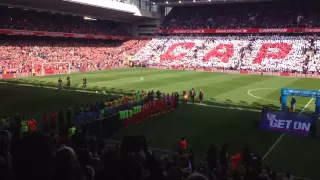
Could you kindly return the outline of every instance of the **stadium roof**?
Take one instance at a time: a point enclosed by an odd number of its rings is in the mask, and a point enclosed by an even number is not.
[[[240,3],[257,2],[275,1],[278,1],[276,0],[153,0],[154,4],[160,5],[163,6],[170,6],[168,7],[177,6],[188,6],[206,4],[219,4],[236,3]]]
[[[96,6],[92,6],[83,4],[79,4],[61,0],[1,0],[0,5],[3,5],[13,7],[18,7],[26,9],[30,9],[51,12],[59,13],[64,14],[69,14],[83,16],[89,16],[93,18],[113,20],[117,21],[128,22],[132,22],[142,20],[151,19],[143,16],[136,16],[132,13],[121,11],[117,11],[109,9]]]

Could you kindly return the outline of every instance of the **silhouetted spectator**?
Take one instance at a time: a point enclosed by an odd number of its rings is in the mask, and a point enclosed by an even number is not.
[[[38,132],[34,132],[27,135],[13,145],[13,152],[12,156],[13,168],[16,180],[23,180],[27,179],[40,180],[48,179],[48,180],[52,179],[53,175],[54,152],[54,148],[52,139],[48,136]]]

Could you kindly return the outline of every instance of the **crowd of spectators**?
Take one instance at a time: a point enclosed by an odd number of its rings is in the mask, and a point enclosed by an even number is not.
[[[118,23],[114,21],[102,20],[84,20],[84,18],[79,16],[64,15],[57,13],[38,12],[31,10],[26,10],[15,8],[0,7],[0,29],[10,29],[21,30],[40,31],[60,32],[71,33],[90,34],[101,35],[116,35],[129,36],[129,33]]]
[[[203,159],[197,159],[192,149],[188,144],[188,140],[184,138],[177,139],[177,146],[172,148],[177,150],[174,152],[156,150],[148,146],[148,138],[142,135],[136,136],[125,136],[121,143],[112,144],[103,138],[110,136],[120,128],[123,120],[119,119],[119,114],[111,114],[102,119],[91,121],[86,123],[80,124],[81,127],[68,132],[64,127],[71,127],[73,122],[71,118],[71,109],[69,108],[64,117],[64,109],[57,114],[53,112],[49,115],[44,115],[45,130],[48,134],[37,132],[33,129],[28,131],[20,131],[21,120],[26,119],[26,117],[21,118],[18,113],[12,121],[12,123],[7,130],[0,130],[0,170],[1,180],[15,180],[26,179],[41,180],[45,179],[50,180],[129,180],[233,180],[277,180],[279,174],[271,171],[259,156],[245,147],[242,153],[230,156],[228,152],[229,146],[225,143],[219,149],[213,145],[208,145],[208,150]],[[110,101],[100,102],[89,104],[84,108],[80,105],[76,110],[80,116],[87,112],[89,113],[96,112],[105,107],[106,103],[113,103]],[[153,91],[142,96],[146,103],[151,104],[167,99],[169,96],[161,96],[160,90],[156,94],[156,100]],[[292,180],[292,176],[287,174],[280,180]],[[113,101],[118,106],[118,100]],[[175,105],[174,109],[179,106],[171,101]],[[125,97],[119,99],[125,99]]]
[[[153,39],[140,51],[134,56],[133,60],[140,63],[144,63],[149,65],[197,67],[223,69],[246,70],[257,71],[288,72],[297,72],[301,73],[314,72],[319,72],[320,68],[319,63],[319,48],[320,42],[316,37],[310,36],[286,36],[275,35],[271,36],[196,36],[198,37],[182,36],[158,37]]]
[[[36,73],[40,73],[44,69],[60,68],[57,66],[65,66],[70,64],[70,69],[91,68],[102,68],[108,66],[120,66],[125,61],[133,55],[146,44],[147,40],[110,41],[88,40],[75,39],[26,37],[4,37],[0,42],[0,66],[3,74],[5,71],[6,73],[15,72],[28,73],[34,70]]]
[[[190,6],[174,7],[170,12],[161,26],[164,29],[210,29],[250,28],[278,28],[301,27],[320,27],[320,21],[318,21],[320,15],[317,8],[317,1],[311,0],[300,1],[298,0],[292,0],[290,1],[278,1],[266,2],[250,3],[218,4],[202,6]]]
[[[278,174],[269,170],[265,164],[263,164],[259,156],[247,149],[241,154],[242,162],[236,162],[238,167],[229,167],[228,145],[223,145],[219,150],[214,146],[209,147],[206,156],[198,166],[195,162],[195,158],[191,149],[188,153],[175,153],[171,154],[162,152],[157,152],[148,147],[148,144],[144,136],[130,137],[125,138],[121,145],[115,145],[109,144],[102,139],[93,137],[85,137],[81,132],[77,132],[69,139],[60,140],[57,136],[51,136],[43,133],[35,132],[29,133],[18,139],[12,137],[10,131],[0,131],[1,150],[0,155],[0,172],[2,180],[14,180],[27,179],[40,180],[44,179],[51,180],[106,180],[110,179],[117,180],[207,180],[276,180]],[[130,144],[134,138],[136,140],[141,139],[141,144]],[[287,174],[283,180],[291,180],[291,175]],[[240,165],[244,166],[243,174],[239,169]]]
[[[314,37],[306,36],[287,36],[274,35],[270,36],[202,36],[192,37],[184,36],[156,37],[151,40],[108,41],[35,37],[15,37],[1,36],[0,45],[0,72],[5,73],[16,72],[21,73],[40,72],[45,69],[59,69],[64,62],[72,69],[93,68],[100,68],[121,65],[132,56],[132,60],[141,64],[172,66],[180,66],[260,71],[275,71],[298,72],[303,73],[320,71],[320,40]],[[228,145],[223,145],[220,150],[212,145],[200,164],[196,164],[192,148],[185,153],[176,153],[172,156],[165,153],[156,153],[148,147],[147,140],[140,144],[140,150],[135,152],[124,150],[122,146],[110,146],[102,139],[85,135],[79,131],[69,138],[35,132],[19,137],[13,136],[7,131],[0,131],[0,180],[9,180],[31,179],[36,180],[109,180],[207,180],[277,180],[277,174],[268,169],[259,156],[245,148],[241,156],[244,173],[240,173],[238,167],[229,167]],[[319,27],[317,7],[307,0],[303,4],[292,2],[270,2],[246,4],[235,4],[193,7],[174,7],[161,26],[168,29],[235,28],[259,27],[264,28],[299,27]],[[112,35],[129,35],[117,23],[108,21],[85,21],[82,17],[48,13],[0,7],[0,29],[8,29]],[[284,177],[289,180],[293,177],[289,174]]]

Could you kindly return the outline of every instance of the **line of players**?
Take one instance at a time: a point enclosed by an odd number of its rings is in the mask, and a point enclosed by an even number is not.
[[[58,83],[58,89],[63,89],[63,82],[61,78],[59,78]],[[68,90],[70,88],[71,84],[71,80],[69,76],[68,76],[66,80],[67,80],[67,84],[66,85]],[[83,84],[82,87],[85,88],[87,87],[87,78],[85,77],[81,80],[83,80]]]

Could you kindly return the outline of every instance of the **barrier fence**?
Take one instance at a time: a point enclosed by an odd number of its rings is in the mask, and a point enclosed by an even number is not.
[[[177,70],[201,71],[204,72],[217,72],[221,73],[240,74],[260,75],[277,76],[295,77],[312,78],[320,78],[320,74],[319,73],[307,74],[301,73],[279,72],[263,72],[259,71],[239,70],[220,69],[210,68],[185,68],[174,66],[169,67],[165,66],[146,66],[146,68],[166,69]],[[95,71],[109,70],[114,69],[123,68],[127,68],[129,67],[121,66],[107,66],[109,67],[97,68],[88,68],[72,69],[71,72],[74,73],[90,72]],[[3,79],[15,78],[31,76],[39,76],[43,76],[43,74],[39,73],[35,73],[35,75],[31,73],[6,73],[8,74],[4,74],[0,75],[0,78]],[[60,70],[58,70],[56,71],[45,72],[45,75],[64,74],[66,73],[58,71]]]
[[[146,68],[168,69],[177,70],[186,70],[193,71],[212,72],[228,73],[233,74],[243,74],[260,75],[279,76],[299,77],[312,78],[320,78],[320,74],[316,73],[312,74],[296,73],[284,72],[266,72],[258,71],[240,70],[234,70],[224,69],[206,68],[185,68],[174,66],[169,67],[165,66],[146,66]]]
[[[229,29],[161,29],[157,30],[158,35],[159,34],[257,34],[262,33],[260,34],[269,33],[318,33],[320,32],[320,28],[318,27],[314,27],[312,28],[249,28]]]
[[[76,123],[81,129],[86,128],[89,134],[97,134],[101,135],[105,137],[109,137],[117,131],[123,125],[119,118],[118,113],[113,111],[116,109],[106,109],[105,113],[109,115],[98,121],[96,117],[100,116],[98,112],[89,112],[80,115],[76,115],[75,119]],[[188,70],[192,71],[213,72],[227,73],[238,74],[244,74],[261,75],[262,72],[264,76],[265,75],[276,76],[290,76],[295,77],[316,78],[320,78],[320,74],[305,74],[299,73],[277,72],[263,72],[240,70],[229,70],[225,69],[205,68],[183,68],[175,66],[168,67],[166,66],[146,66],[146,68],[168,69],[177,70]],[[121,68],[125,68],[127,67],[115,66],[109,66],[102,68],[87,68],[73,69],[71,73],[87,72],[94,71],[116,69]],[[154,112],[148,112],[140,119],[140,117],[136,120],[144,120],[159,114],[170,112],[169,108],[162,108]],[[11,78],[17,78],[22,77],[33,76],[32,73],[11,73],[0,75],[0,78],[4,79]],[[157,148],[151,148],[153,151],[157,151],[162,154],[164,153],[169,154],[175,155],[177,153],[175,152]],[[122,120],[130,125],[137,122],[135,119]],[[120,142],[112,140],[106,140],[107,143],[112,144],[119,144]],[[196,164],[202,163],[203,158],[196,157]],[[300,177],[294,177],[295,179],[304,180],[311,180],[311,179]],[[85,119],[91,125],[83,127]],[[278,173],[278,177],[282,178],[286,175],[282,173]],[[51,74],[59,74],[59,72],[55,72]],[[36,75],[40,76],[40,73],[36,74]],[[102,128],[104,131],[98,130]],[[50,75],[49,73],[44,75]]]
[[[0,34],[10,35],[14,35],[33,36],[41,36],[54,37],[73,38],[95,39],[115,40],[120,40],[139,39],[150,39],[151,37],[146,36],[136,37],[126,36],[122,36],[102,35],[86,34],[74,33],[58,32],[38,31],[21,30],[9,29],[0,29]]]
[[[45,71],[43,75],[41,72],[36,72],[35,74],[29,73],[11,73],[1,74],[0,77],[2,79],[18,78],[22,77],[35,76],[52,75],[61,74],[66,74],[68,73],[64,70],[47,70],[49,71]],[[89,68],[71,69],[70,73],[81,73],[86,72],[99,71],[115,69],[124,68],[128,68],[124,66],[106,66],[108,67],[96,68]]]

